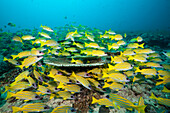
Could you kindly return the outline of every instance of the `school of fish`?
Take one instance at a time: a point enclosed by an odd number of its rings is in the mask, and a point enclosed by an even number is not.
[[[12,40],[19,42],[24,46],[26,43],[35,46],[29,50],[21,51],[20,53],[11,55],[11,58],[4,57],[4,61],[7,61],[12,64],[21,69],[22,71],[9,86],[5,86],[5,92],[7,92],[7,96],[6,99],[13,97],[24,100],[27,104],[21,107],[12,106],[13,113],[17,113],[18,111],[29,112],[40,112],[49,111],[51,108],[43,103],[28,103],[33,100],[38,100],[45,95],[49,95],[49,99],[56,98],[61,98],[64,100],[75,99],[74,94],[79,93],[85,88],[89,90],[95,90],[99,92],[105,92],[104,88],[108,88],[114,91],[118,91],[124,88],[124,84],[133,84],[140,80],[139,75],[143,77],[144,80],[153,78],[156,79],[155,86],[161,85],[165,85],[170,82],[170,65],[163,62],[161,55],[164,55],[169,59],[169,53],[163,53],[161,54],[149,48],[146,48],[142,36],[132,37],[131,40],[127,40],[128,34],[118,34],[110,29],[110,30],[103,31],[98,29],[90,29],[85,26],[71,26],[68,30],[63,32],[58,32],[50,27],[41,25],[42,31],[33,36],[32,35],[14,36]],[[58,68],[60,67],[52,66],[47,64],[43,64],[43,59],[46,57],[62,57],[71,58],[70,64],[82,64],[91,63],[90,61],[77,58],[72,56],[94,56],[98,58],[102,58],[106,57],[110,59],[110,63],[106,63],[104,66],[96,67],[95,68],[82,71],[65,70]],[[145,113],[146,106],[143,97],[140,97],[138,103],[134,103],[127,99],[114,93],[109,93],[105,98],[97,99],[93,96],[91,104],[95,104],[104,105],[107,107],[114,107],[115,109],[123,107],[131,111],[136,110],[140,113]],[[51,111],[51,113],[71,113],[77,111],[71,106],[58,106]],[[164,105],[170,107],[170,99],[159,97],[157,97],[152,93],[150,97],[151,99],[155,99],[159,104]],[[164,86],[164,90],[162,92],[170,93],[169,89]],[[62,34],[62,37],[58,37],[59,33]],[[31,86],[33,90],[28,90]],[[111,53],[117,53],[115,54],[109,54]]]

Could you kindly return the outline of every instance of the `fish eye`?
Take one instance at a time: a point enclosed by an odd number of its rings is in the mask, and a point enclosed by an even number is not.
[[[40,58],[42,56],[37,56],[37,58]]]
[[[17,61],[16,65],[20,65],[19,61],[18,63]]]
[[[81,82],[77,81],[75,81],[79,84]]]
[[[27,70],[30,72],[32,72],[32,70]]]
[[[74,112],[77,111],[73,108],[72,107],[70,111],[72,112]]]
[[[91,88],[91,85],[87,86],[90,88]]]
[[[51,93],[51,91],[49,90],[47,90],[47,93]]]
[[[56,88],[55,86],[55,90],[59,90]]]
[[[49,109],[49,107],[47,106],[45,106],[44,109]]]
[[[71,98],[74,98],[73,94],[72,96],[71,94]]]
[[[101,88],[101,85],[99,83],[98,87]]]
[[[37,94],[35,97],[36,98],[40,98]]]
[[[72,80],[69,80],[69,82],[72,82]]]
[[[105,97],[109,99],[109,95],[108,95]]]
[[[36,88],[36,84],[34,83],[31,85]]]

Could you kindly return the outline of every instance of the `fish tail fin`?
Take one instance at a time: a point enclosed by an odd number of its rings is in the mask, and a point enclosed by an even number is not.
[[[100,38],[102,38],[103,37],[100,33]]]
[[[41,45],[42,48],[45,44],[45,42],[42,42]]]
[[[106,81],[104,85],[102,88],[106,88],[110,86]]]
[[[64,88],[64,84],[61,82],[60,82],[57,88],[62,88],[63,89]]]
[[[68,49],[64,48],[64,52],[65,51]]]
[[[73,45],[76,45],[75,41],[74,43],[73,41]]]
[[[74,33],[77,34],[78,34],[77,28]]]
[[[129,60],[133,60],[133,56],[130,55],[128,59]]]
[[[44,27],[42,25],[42,23],[40,27]]]
[[[138,68],[140,67],[136,67],[136,69],[135,73],[140,72],[142,71]]]
[[[109,51],[112,47],[112,45],[108,45],[108,49]]]
[[[92,97],[92,103],[91,104],[97,103],[98,100],[96,98]]]
[[[35,42],[36,41],[32,41],[32,46]]]
[[[15,67],[19,67],[22,71],[23,70],[23,66],[22,65],[18,65]]]
[[[85,41],[85,47],[89,46],[88,45]]]
[[[75,62],[75,61],[72,57],[71,63]]]
[[[3,61],[7,61],[8,60],[5,56],[3,60]]]
[[[144,48],[144,43],[140,45],[139,46],[139,47]]]
[[[4,93],[9,90],[9,87],[7,86],[5,86],[5,91],[2,93]]]
[[[4,99],[6,100],[11,97],[12,97],[12,96],[14,93],[8,91],[7,93],[7,97]]]
[[[17,55],[11,55],[13,59],[17,58]]]
[[[107,70],[113,70],[114,68],[114,66],[109,64],[108,63],[109,69]]]
[[[152,92],[151,95],[149,98],[153,99],[157,99],[157,98]]]
[[[106,78],[107,77],[107,73],[105,72],[103,72],[103,74],[102,78]]]
[[[137,113],[145,113],[145,111],[146,105],[141,105],[134,108],[139,112]]]
[[[12,109],[13,113],[18,113],[16,112],[21,111],[21,108],[20,107],[12,106]]]
[[[47,54],[51,53],[51,50],[49,48]]]

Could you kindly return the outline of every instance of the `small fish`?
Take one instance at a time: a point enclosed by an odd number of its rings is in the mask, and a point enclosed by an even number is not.
[[[89,43],[86,43],[85,41],[85,47],[97,48],[101,48],[100,47],[97,43],[91,43],[93,42]]]
[[[12,27],[16,27],[17,26],[13,23],[9,22],[8,25],[8,26]]]
[[[40,38],[38,39],[37,39],[34,41],[32,41],[32,45],[36,43],[37,44],[44,42],[46,42],[46,39]]]
[[[109,85],[106,81],[104,85],[102,88],[106,88],[109,87],[110,89],[118,91],[119,89],[123,89],[124,85],[116,82],[114,82],[110,84]]]
[[[157,67],[158,68],[162,68],[162,67],[159,63],[151,62],[148,62],[141,64],[147,67],[151,67],[156,68]]]
[[[35,88],[37,88],[36,82],[31,78],[33,77],[28,76],[30,77],[26,77],[26,78],[31,86]]]
[[[43,80],[42,75],[41,77],[40,73],[35,70],[34,69],[33,73],[36,79],[42,82]]]
[[[83,77],[91,77],[91,75],[89,73],[85,72],[79,72],[75,74]]]
[[[119,40],[117,43],[119,46],[127,44],[126,43],[126,42],[122,40]]]
[[[50,39],[52,38],[46,33],[44,32],[39,32],[37,33],[43,37]]]
[[[102,74],[102,68],[93,68],[92,70],[88,70],[87,73],[88,73],[101,74]]]
[[[127,77],[134,76],[137,74],[133,71],[125,71],[127,72],[123,72]]]
[[[91,89],[91,86],[89,82],[87,81],[89,80],[87,80],[81,76],[76,75],[73,71],[71,76],[75,77],[77,81],[79,81],[82,85],[88,89],[92,90]]]
[[[93,42],[95,41],[94,38],[94,36],[92,35],[87,34],[87,32],[85,32],[85,37],[88,37],[86,38]]]
[[[107,98],[119,105],[122,106],[131,111],[134,109],[135,109],[139,112],[144,113],[143,110],[146,106],[147,105],[134,105],[134,103],[128,100],[127,99],[120,96],[116,94],[111,93],[105,97],[107,97]]]
[[[140,48],[138,47],[144,48],[144,43],[142,44],[135,43],[131,43],[127,45],[127,48]]]
[[[74,41],[73,35],[78,34],[77,30],[73,31],[75,32],[71,32],[67,33],[65,40],[70,39],[73,41]]]
[[[123,63],[119,63],[113,66],[114,65],[108,64],[109,68],[108,70],[122,71],[124,71],[129,70],[133,68],[131,64],[127,62],[121,62]]]
[[[129,56],[128,60],[132,60],[140,62],[147,62],[147,59],[144,57],[140,55],[135,55],[133,56]]]
[[[154,53],[156,52],[150,49],[145,48],[147,49],[142,49],[138,48],[133,50],[135,53],[142,54],[147,54]]]
[[[63,52],[59,52],[58,55],[59,56],[70,56],[72,55],[68,52],[62,51]]]
[[[29,83],[28,82],[20,81],[18,82],[14,82],[11,84],[9,85],[11,86],[5,86],[5,91],[3,92],[9,91],[7,90],[13,91],[26,89],[30,87],[31,87]]]
[[[50,113],[72,113],[77,111],[73,108],[69,106],[60,106],[55,108],[54,108],[52,112]]]
[[[137,54],[133,51],[131,50],[126,50],[122,52],[120,52],[121,56],[126,56],[133,55]]]
[[[86,55],[97,56],[107,56],[107,54],[105,54],[105,52],[101,50],[92,50],[92,52],[90,52]]]
[[[46,26],[42,26],[42,23],[40,27],[45,30],[50,32],[54,32],[53,31],[50,27]]]
[[[53,40],[48,40],[45,42],[41,42],[41,47],[45,46],[43,45],[50,46],[54,46],[58,45],[57,41]]]
[[[13,59],[7,59],[5,56],[3,60],[3,61],[7,61],[12,64],[17,66],[21,64],[17,61]]]
[[[103,88],[102,87],[100,83],[96,80],[92,78],[87,78],[87,80],[91,82],[93,86],[94,86],[99,89]]]
[[[22,69],[23,69],[23,67],[27,68],[32,65],[34,64],[43,58],[42,56],[29,56],[29,57],[24,59],[24,61],[22,61],[22,64],[15,67],[18,67]]]
[[[51,75],[53,76],[47,75],[50,77],[54,78],[54,81],[65,83],[70,83],[70,81],[66,76],[60,75]]]
[[[140,97],[138,102],[138,106],[143,106],[144,104],[145,107],[142,107],[141,111],[138,111],[138,113],[145,113],[145,111],[146,105],[144,103],[144,99],[141,97]]]
[[[16,93],[8,92],[7,93],[6,101],[8,98],[15,97],[18,99],[23,99],[27,101],[28,100],[36,100],[40,99],[40,96],[35,93],[36,92],[28,91],[20,91]]]
[[[154,59],[150,59],[150,61],[157,62],[163,62],[162,59],[158,58],[152,58]]]
[[[141,74],[148,75],[157,75],[157,71],[154,67],[154,69],[142,69],[140,70],[137,66],[135,73],[140,72]]]
[[[152,92],[151,95],[149,98],[157,100],[159,104],[160,104],[170,107],[170,99],[163,98],[159,97],[156,97]]]
[[[114,56],[113,58],[111,55],[111,63],[121,63],[125,61],[121,58],[123,57]]]
[[[162,67],[165,69],[170,70],[170,65],[168,64],[162,64]]]
[[[45,54],[43,52],[38,50],[34,48],[32,49],[31,50],[31,55],[34,56],[40,56]]]
[[[23,40],[31,40],[36,38],[30,35],[25,35],[21,37]]]
[[[116,43],[112,43],[112,45],[108,45],[108,50],[115,49],[115,50],[119,49],[119,45]]]
[[[159,54],[155,52],[156,53],[151,53],[147,55],[150,57],[154,57],[152,58],[159,57],[161,56]]]
[[[101,105],[105,105],[107,107],[113,107],[114,106],[113,102],[112,102],[109,100],[105,98],[99,99],[94,98],[96,97],[92,97],[92,103],[91,104],[99,103],[97,104]]]
[[[75,48],[73,47],[69,47],[71,48],[64,48],[64,51],[75,52],[79,51]]]
[[[12,40],[20,42],[23,44],[23,43],[22,39],[18,36],[14,36]]]
[[[17,83],[17,82],[22,80],[26,78],[30,73],[27,69],[26,71],[24,71],[18,75],[15,79],[15,83]]]
[[[113,39],[117,41],[118,40],[122,40],[123,38],[124,37],[120,34],[115,34],[113,38]]]
[[[79,43],[73,42],[73,45],[75,45],[80,48],[84,48],[84,46],[83,45]]]
[[[60,95],[58,96],[63,98],[63,100],[71,99],[74,99],[74,97],[70,92],[66,91],[59,91],[56,93]]]
[[[79,64],[83,64],[83,61],[79,60],[74,60],[72,57],[71,63]]]
[[[31,55],[31,51],[23,51],[21,52],[16,55],[11,55],[13,58],[14,59],[18,58],[16,57],[21,58],[26,57]]]
[[[50,54],[58,55],[59,53],[57,49],[52,49],[51,51],[49,48],[47,54],[52,53]]]
[[[22,107],[18,107],[12,106],[13,113],[17,113],[19,111],[23,111],[24,113],[31,112],[42,112],[40,111],[44,112],[42,111],[48,111],[50,109],[49,106],[45,105],[47,104],[41,103],[30,103],[28,104],[27,104]]]
[[[52,93],[51,90],[50,90],[44,86],[40,85],[38,85],[38,89],[37,90],[44,94],[51,94]]]
[[[131,42],[142,42],[143,40],[144,39],[140,36],[136,37],[138,38],[134,38],[129,41]]]
[[[116,33],[110,29],[107,31],[104,32],[107,33],[111,35],[115,35]]]
[[[64,85],[61,81],[57,88],[60,88],[66,90],[64,91],[68,91],[72,93],[73,94],[81,91],[81,90],[80,86],[79,86],[75,84]]]

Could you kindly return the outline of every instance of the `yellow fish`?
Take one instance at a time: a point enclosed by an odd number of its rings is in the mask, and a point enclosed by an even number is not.
[[[42,75],[41,77],[40,73],[35,70],[34,69],[33,73],[36,79],[42,82],[43,80]]]
[[[16,93],[8,92],[7,91],[7,95],[6,99],[10,98],[11,97],[16,97],[18,99],[23,99],[27,101],[28,100],[36,100],[40,99],[40,96],[35,93],[36,92],[26,91],[20,91]]]
[[[134,103],[128,100],[127,99],[120,96],[116,94],[111,93],[105,97],[109,98],[111,101],[112,101],[121,106],[125,107],[127,109],[133,111],[131,110],[135,109],[139,112],[144,113],[144,110],[143,109],[147,106],[145,105],[134,105]]]
[[[60,91],[56,93],[60,95],[58,96],[63,98],[63,100],[70,99],[74,99],[74,97],[70,92],[66,91]]]
[[[161,104],[169,107],[170,105],[170,99],[163,98],[159,97],[156,97],[152,92],[150,98],[153,99],[157,100],[159,104]]]
[[[51,92],[48,88],[44,87],[46,86],[38,85],[38,89],[37,90],[44,94],[51,94]]]
[[[50,46],[55,46],[59,44],[54,40],[48,40],[45,42],[41,42],[41,47],[45,46],[43,45]]]
[[[71,63],[79,64],[83,64],[83,61],[79,60],[74,60],[72,57]]]
[[[106,88],[109,87],[110,89],[118,91],[118,90],[123,88],[124,86],[125,85],[115,82],[114,82],[110,84],[109,85],[106,81],[104,85],[102,88]]]
[[[135,43],[131,43],[127,45],[127,48],[138,48],[139,47],[144,48],[144,43],[142,44]]]
[[[124,63],[119,63],[113,66],[114,65],[108,64],[109,68],[108,70],[122,71],[124,71],[129,70],[133,68],[131,64],[127,62],[122,62]]]
[[[42,112],[40,111],[44,112],[42,111],[48,111],[50,109],[46,104],[42,103],[29,103],[31,104],[27,104],[22,107],[18,107],[12,106],[13,113],[17,113],[19,111],[23,111],[24,113],[33,112]]]
[[[25,79],[30,73],[29,70],[25,70],[27,71],[24,71],[18,75],[15,79],[15,83],[18,83],[16,82],[23,80],[21,79]]]
[[[30,55],[31,55],[31,51],[23,51],[19,53],[17,54],[19,55],[11,55],[13,58],[14,59],[18,57],[21,58],[26,57]]]
[[[40,27],[45,30],[50,32],[54,32],[53,31],[50,27],[46,26],[42,26],[42,24]]]
[[[18,66],[16,65],[20,65],[21,64],[17,61],[13,59],[7,59],[5,56],[3,60],[3,61],[7,61],[12,64]]]
[[[138,68],[137,67],[135,73],[138,72],[142,73],[140,74],[149,75],[157,75],[157,71],[154,67],[154,69],[141,69],[141,70]]]
[[[44,32],[38,32],[38,34],[39,34],[43,37],[50,39],[52,38],[46,33]]]
[[[22,69],[23,69],[23,67],[27,68],[32,65],[34,64],[43,58],[42,56],[29,56],[29,57],[24,59],[24,61],[22,61],[22,64],[15,67],[18,67]]]
[[[168,89],[164,86],[164,90],[163,88],[162,92],[170,93],[170,90]]]
[[[29,76],[30,77],[26,77],[26,78],[31,86],[35,88],[37,88],[37,86],[34,80]]]
[[[23,40],[31,40],[36,38],[30,35],[25,35],[21,37]]]
[[[52,112],[50,113],[72,113],[77,111],[73,108],[69,106],[60,106],[55,108],[54,108]]]
[[[22,39],[18,36],[14,36],[12,40],[20,42],[23,44],[23,43]]]
[[[99,99],[94,98],[96,97],[92,97],[92,103],[90,104],[98,103],[100,105],[105,105],[107,107],[113,107],[114,106],[113,102],[112,102],[109,100],[105,98]]]
[[[79,81],[82,85],[88,89],[92,90],[91,89],[91,86],[89,82],[87,81],[89,80],[87,80],[81,76],[76,75],[73,71],[71,76],[75,77],[77,81]]]

